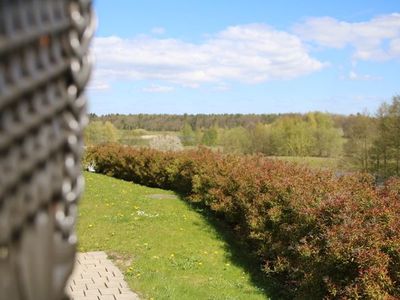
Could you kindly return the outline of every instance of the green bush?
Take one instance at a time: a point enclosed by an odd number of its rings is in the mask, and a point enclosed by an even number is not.
[[[88,160],[93,162],[97,172],[145,185],[173,190],[186,196],[192,201],[200,201],[216,213],[223,216],[240,238],[249,243],[259,258],[265,273],[277,279],[288,292],[288,297],[300,299],[394,299],[400,297],[400,180],[390,179],[383,187],[376,187],[369,175],[356,174],[339,177],[328,171],[318,171],[286,162],[266,159],[262,156],[247,156],[225,155],[204,149],[179,152],[162,152],[145,149],[137,149],[115,145],[104,145],[87,149]]]

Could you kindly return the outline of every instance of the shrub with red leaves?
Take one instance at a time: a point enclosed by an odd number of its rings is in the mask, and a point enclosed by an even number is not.
[[[104,145],[88,149],[88,159],[94,163],[97,172],[148,186],[171,189],[186,196],[192,201],[201,201],[213,211],[224,217],[241,238],[250,244],[259,257],[264,271],[281,282],[291,298],[304,299],[400,299],[400,179],[391,179],[382,187],[375,186],[371,177],[364,174],[355,174],[338,177],[328,171],[318,171],[290,163],[269,159],[258,155],[248,156],[226,155],[205,149],[179,152],[163,152],[146,149],[137,149],[115,145]]]

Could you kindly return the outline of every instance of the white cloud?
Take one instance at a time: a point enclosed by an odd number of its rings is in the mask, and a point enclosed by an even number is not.
[[[161,27],[155,27],[151,29],[151,33],[155,34],[160,35],[164,34],[166,32],[165,28]]]
[[[107,90],[111,88],[109,84],[107,82],[100,80],[98,80],[94,79],[90,81],[87,88],[89,90],[96,90],[98,91],[103,90]]]
[[[176,39],[161,39],[141,36],[134,39],[124,39],[116,36],[96,38],[94,42],[94,51],[97,62],[96,78],[103,80],[127,80],[159,80],[189,87],[197,87],[202,84],[209,83],[220,85],[230,81],[246,83],[257,83],[271,80],[288,79],[299,77],[322,69],[325,64],[309,56],[306,48],[297,36],[282,31],[278,31],[265,25],[257,24],[246,25],[229,27],[225,30],[212,36],[207,40],[198,44],[191,43]]]
[[[294,27],[294,32],[299,35],[302,39],[317,43],[319,45],[332,48],[343,48],[347,46],[352,46],[355,50],[353,55],[356,60],[386,60],[400,57],[400,47],[399,43],[400,35],[400,13],[393,13],[376,17],[366,22],[355,22],[353,23],[340,21],[330,17],[324,17],[308,18],[305,22]],[[389,50],[384,44],[388,42],[390,45]]]
[[[390,46],[389,49],[390,53],[394,56],[396,56],[400,57],[400,37],[396,39],[394,39],[390,42]]]
[[[230,86],[228,84],[222,83],[220,84],[215,86],[214,89],[216,91],[224,92],[230,90]]]
[[[350,71],[348,75],[348,79],[355,81],[373,81],[383,79],[380,77],[374,76],[366,74],[359,74],[352,70],[353,71]]]
[[[367,101],[371,102],[372,101],[379,103],[381,103],[388,100],[387,99],[387,98],[380,96],[362,95],[356,95],[352,97],[352,100],[358,101],[362,102]]]
[[[164,86],[152,84],[152,85],[149,86],[142,89],[142,91],[150,93],[166,93],[171,92],[175,90],[174,87],[170,86]]]

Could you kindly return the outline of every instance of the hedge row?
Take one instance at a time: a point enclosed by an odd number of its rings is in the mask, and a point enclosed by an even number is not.
[[[249,242],[259,257],[264,271],[278,279],[290,293],[290,298],[305,299],[400,299],[400,180],[394,179],[388,181],[384,186],[376,187],[370,176],[361,174],[347,175],[339,178],[329,171],[316,171],[304,167],[259,156],[238,156],[215,153],[205,149],[180,152],[162,152],[145,149],[137,149],[114,145],[105,145],[88,149],[88,159],[94,163],[96,172],[149,186],[170,189],[185,195],[192,201],[201,201],[213,211],[223,216],[241,238]]]

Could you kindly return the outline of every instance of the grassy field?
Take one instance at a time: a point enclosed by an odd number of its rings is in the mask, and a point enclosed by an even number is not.
[[[129,286],[145,299],[268,299],[265,283],[254,260],[246,255],[246,249],[236,241],[235,236],[225,229],[224,225],[201,208],[191,206],[171,192],[137,185],[96,174],[86,173],[86,193],[80,205],[80,216],[78,224],[79,251],[103,250],[107,252],[123,271]]]
[[[296,163],[301,164],[308,166],[312,168],[323,169],[338,170],[340,167],[340,158],[318,157],[307,157],[285,156],[271,156],[268,158],[283,160]]]

